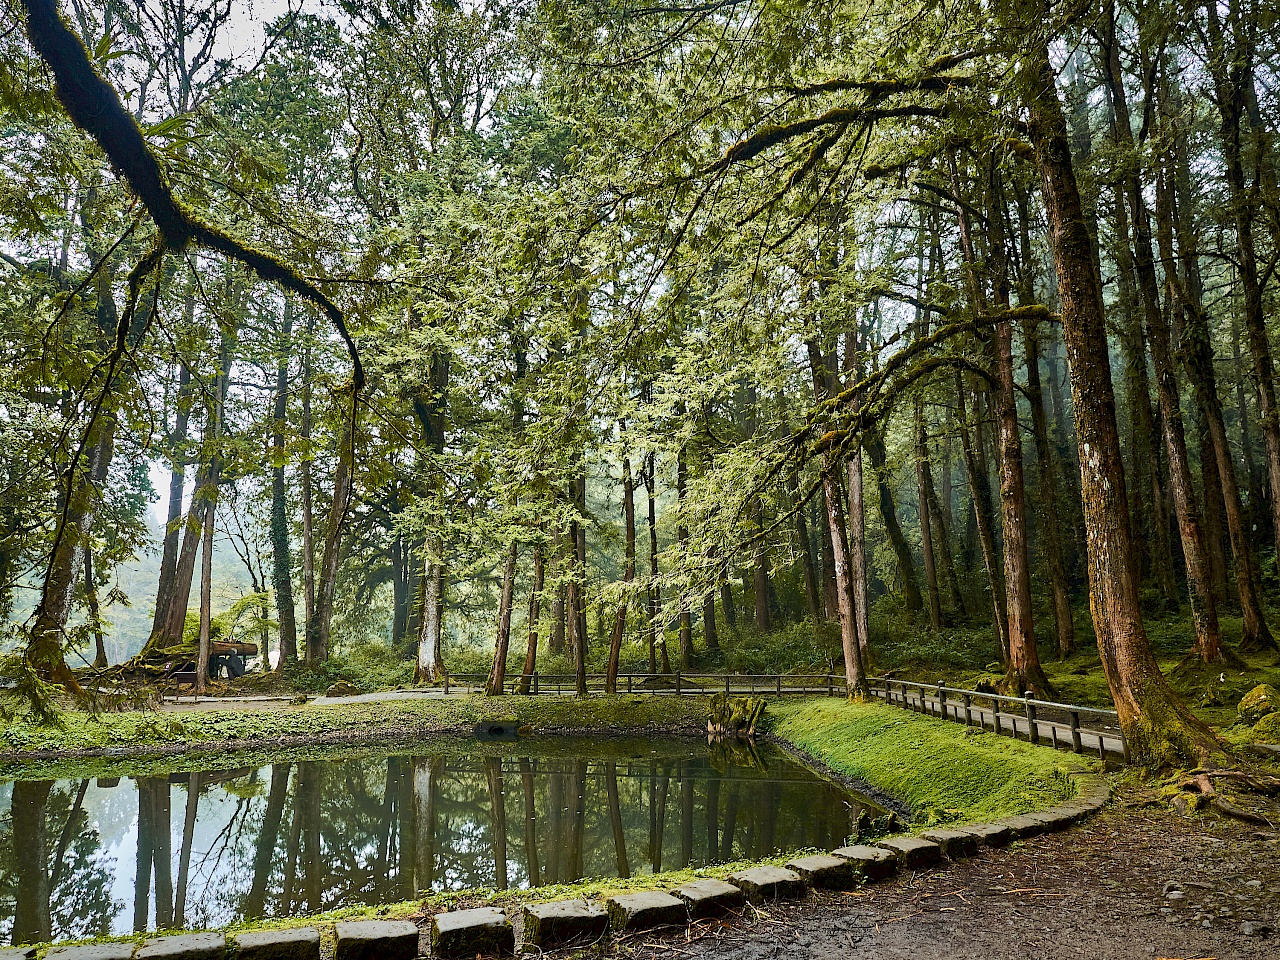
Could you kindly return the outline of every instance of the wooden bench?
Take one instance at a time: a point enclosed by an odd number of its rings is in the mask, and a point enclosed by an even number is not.
[[[173,672],[169,675],[169,679],[179,686],[187,685],[194,686],[197,684],[197,672],[194,670],[178,670]]]

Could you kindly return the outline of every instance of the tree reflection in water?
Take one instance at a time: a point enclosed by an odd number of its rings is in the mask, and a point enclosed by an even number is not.
[[[17,943],[184,926],[216,927],[244,918],[279,916],[406,899],[434,890],[520,887],[646,872],[840,844],[854,832],[859,812],[884,813],[868,800],[825,780],[772,747],[735,752],[682,741],[557,739],[499,745],[470,743],[426,757],[369,752],[343,759],[284,761],[259,769],[210,770],[122,781],[20,781],[0,787],[0,938]]]

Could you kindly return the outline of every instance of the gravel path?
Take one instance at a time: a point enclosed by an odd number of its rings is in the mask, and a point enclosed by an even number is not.
[[[923,872],[847,894],[821,893],[795,905],[780,905],[730,925],[704,925],[687,941],[645,935],[621,943],[619,951],[638,958],[730,960],[879,960],[936,958],[986,960],[1208,958],[1219,960],[1280,959],[1280,834],[1216,820],[1190,821],[1159,809],[1120,806],[1076,829],[1032,840],[943,869]]]

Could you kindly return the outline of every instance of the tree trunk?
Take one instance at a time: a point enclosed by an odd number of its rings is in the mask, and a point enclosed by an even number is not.
[[[353,437],[354,423],[348,423],[339,440],[334,481],[334,490],[326,526],[317,596],[312,619],[307,625],[306,663],[310,666],[326,661],[330,653],[330,630],[337,584],[337,576],[343,548],[342,537],[353,487]]]
[[[274,412],[272,487],[270,535],[273,553],[272,579],[279,629],[279,664],[296,663],[298,656],[292,576],[292,559],[290,546],[285,469],[285,430],[289,393],[289,372],[288,365],[293,316],[292,301],[286,297],[281,323]],[[270,668],[263,651],[263,669]]]
[[[1033,620],[1023,455],[1018,418],[1012,344],[1012,320],[1009,316],[1010,292],[1004,206],[998,172],[993,163],[988,179],[988,223],[989,267],[992,271],[994,288],[993,304],[996,311],[1005,315],[994,324],[995,365],[998,388],[995,394],[999,442],[999,465],[1009,659],[1005,682],[1019,694],[1029,691],[1040,697],[1049,694],[1053,690],[1040,664]]]
[[[494,659],[486,687],[486,694],[492,696],[502,696],[505,691],[506,667],[510,640],[518,543],[513,540],[509,546],[503,570]]]
[[[647,458],[647,464],[644,475],[647,497],[647,515],[649,547],[650,584],[648,592],[648,621],[647,632],[650,674],[657,673],[660,666],[661,674],[671,673],[664,632],[658,621],[661,604],[658,582],[659,575],[656,512],[656,463],[654,454],[650,453]]]
[[[797,541],[799,546],[807,608],[811,622],[816,624],[822,621],[822,610],[817,573],[807,521],[805,517],[806,504],[800,501],[797,478],[794,473],[789,476],[789,491],[794,507]]]
[[[677,538],[682,555],[686,553],[689,536],[688,528],[683,515],[687,491],[687,466],[685,452],[682,447],[677,453],[677,507],[679,519],[677,529]],[[684,670],[688,670],[692,664],[692,628],[690,604],[687,595],[682,593],[680,599],[679,632],[679,645],[678,649],[680,666]]]
[[[159,635],[167,620],[173,597],[177,567],[185,483],[186,452],[190,407],[191,380],[190,371],[185,363],[179,363],[179,385],[174,430],[168,435],[172,461],[168,501],[168,510],[151,635]],[[194,287],[187,294],[186,320],[193,323],[194,301]]]
[[[528,612],[528,634],[525,660],[517,692],[522,695],[529,695],[532,677],[536,669],[536,664],[542,596],[545,580],[545,568],[543,552],[543,545],[540,541],[535,543],[533,557],[533,582],[530,592]]]
[[[1144,628],[1136,582],[1135,558],[1130,529],[1101,294],[1094,265],[1093,246],[1085,224],[1063,115],[1046,46],[1037,43],[1024,60],[1024,96],[1035,159],[1040,173],[1058,279],[1065,339],[1069,355],[1088,549],[1092,612],[1101,660],[1131,756],[1139,762],[1158,765],[1194,762],[1218,748],[1213,733],[1183,706],[1160,673]],[[1022,10],[1004,12],[1018,23]]]
[[[886,532],[897,561],[907,612],[918,615],[923,609],[923,601],[911,551],[899,522],[886,468],[887,456],[882,436],[875,430],[870,430],[864,438],[864,447],[868,453],[877,484],[879,496],[879,505]]]
[[[923,414],[923,398],[917,397],[915,405],[915,460],[922,548],[931,628],[935,631],[941,630],[942,624],[941,601],[934,552],[932,531],[930,493],[932,482],[928,461],[928,439]]]
[[[621,649],[625,631],[630,593],[636,576],[636,527],[634,503],[634,484],[629,457],[624,454],[622,462],[622,481],[625,552],[622,595],[619,601],[610,641],[609,656],[606,677],[606,693],[615,693]],[[620,432],[625,432],[626,426],[624,420],[620,425]]]
[[[987,474],[977,461],[969,429],[966,407],[966,389],[960,374],[956,373],[956,417],[962,451],[972,502],[980,549],[991,592],[991,599],[999,656],[1002,663],[1008,662],[1008,628],[1002,567],[997,558],[994,534],[994,517]]]
[[[418,639],[417,662],[415,673],[415,682],[433,684],[440,682],[446,673],[442,652],[444,566],[441,557],[442,544],[436,534],[428,534],[424,548],[425,565],[421,627]]]

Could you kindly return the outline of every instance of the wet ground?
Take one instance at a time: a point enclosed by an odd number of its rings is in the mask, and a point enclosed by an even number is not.
[[[633,956],[677,960],[692,956],[712,960],[816,960],[970,958],[984,960],[1207,958],[1218,960],[1280,959],[1280,833],[1230,821],[1184,819],[1164,808],[1127,805],[1121,803],[1078,829],[1034,839],[941,869],[906,875],[850,894],[822,893],[794,905],[780,905],[730,924],[703,925],[677,940],[649,935],[626,940],[618,949]]]

